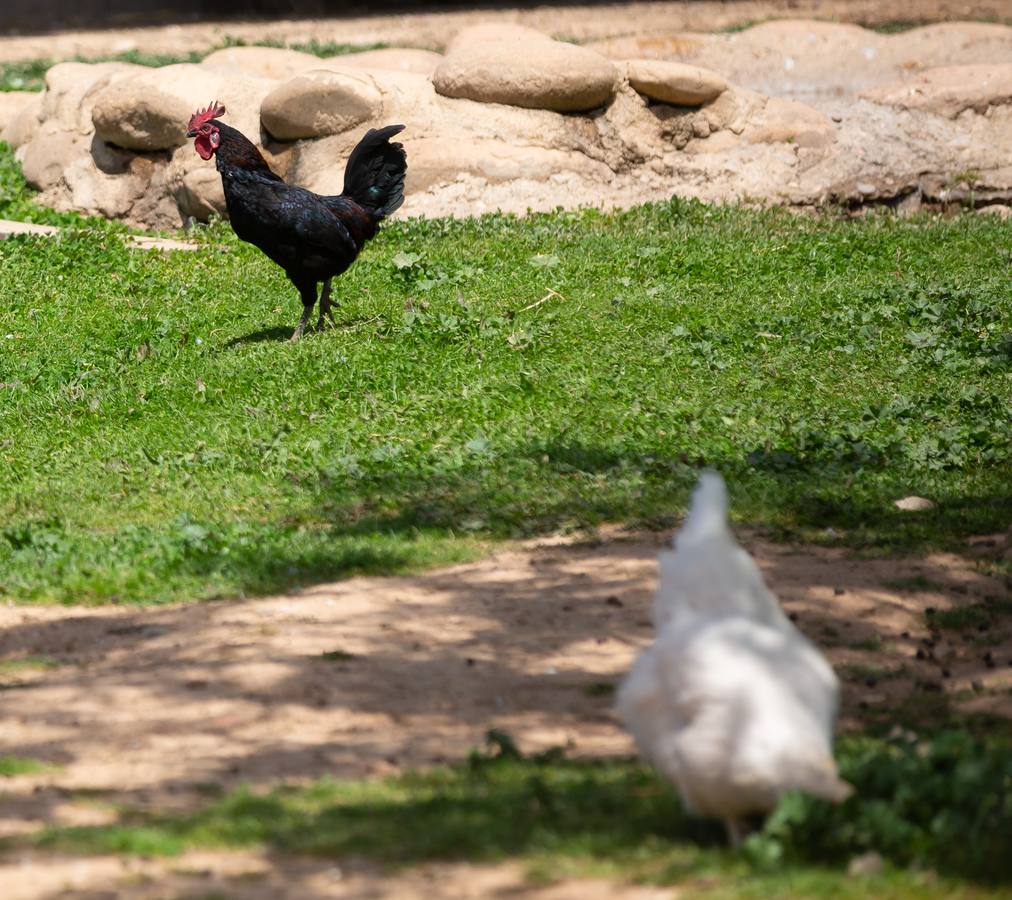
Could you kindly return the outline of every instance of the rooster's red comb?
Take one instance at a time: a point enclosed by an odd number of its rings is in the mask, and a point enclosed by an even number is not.
[[[209,121],[224,115],[226,111],[224,106],[217,101],[212,101],[206,109],[199,110],[192,115],[188,125],[187,130],[196,130]]]

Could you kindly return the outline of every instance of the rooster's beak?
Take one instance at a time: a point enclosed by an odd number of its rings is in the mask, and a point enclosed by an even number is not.
[[[192,129],[186,132],[186,137],[188,138],[192,138],[196,137],[198,133],[196,130]]]

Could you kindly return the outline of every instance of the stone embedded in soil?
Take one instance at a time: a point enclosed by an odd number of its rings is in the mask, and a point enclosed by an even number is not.
[[[409,48],[396,48],[392,47],[328,57],[325,61],[329,67],[344,68],[359,68],[371,70],[406,72],[430,76],[442,60],[442,55],[432,51]]]
[[[180,64],[128,73],[117,78],[95,98],[92,116],[95,132],[102,141],[127,149],[147,151],[171,149],[187,143],[186,125],[194,110],[216,99],[226,106],[228,123],[256,141],[259,137],[259,108],[264,97],[276,83],[255,76],[239,74],[228,75],[196,65]]]
[[[713,101],[728,87],[727,81],[715,72],[686,64],[653,60],[631,60],[626,63],[626,72],[630,85],[639,93],[653,100],[665,103],[688,106],[700,106]]]
[[[265,97],[261,109],[261,118],[265,129],[274,137],[281,140],[291,140],[322,137],[341,133],[377,116],[382,108],[382,96],[374,79],[366,72],[338,72],[323,70],[313,70],[301,74],[282,84]]]
[[[456,33],[446,46],[445,51],[448,54],[464,48],[486,43],[510,42],[521,45],[552,40],[550,36],[533,28],[515,23],[499,22],[489,22],[463,28]]]
[[[984,115],[989,108],[1012,103],[1012,63],[987,65],[968,65],[936,68],[917,73],[910,78],[877,87],[863,92],[860,96],[873,102],[905,109],[923,110],[953,119],[968,110]]]
[[[510,41],[492,41],[464,46],[449,52],[432,74],[432,82],[438,93],[446,97],[564,112],[586,111],[603,105],[614,93],[618,75],[612,63],[594,52],[567,43],[545,40],[526,43],[521,47]]]
[[[205,57],[201,64],[203,67],[229,73],[243,73],[258,77],[279,80],[286,80],[304,71],[320,67],[323,61],[314,55],[285,48],[261,47],[232,47],[218,50]]]
[[[935,508],[936,504],[927,498],[912,495],[894,501],[894,505],[900,510],[909,512],[924,511]]]

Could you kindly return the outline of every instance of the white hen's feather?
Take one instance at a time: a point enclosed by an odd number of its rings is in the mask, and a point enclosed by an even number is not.
[[[773,809],[782,793],[797,788],[828,799],[841,800],[850,790],[837,776],[831,748],[838,696],[838,680],[822,655],[787,619],[751,557],[737,543],[727,524],[727,493],[720,476],[709,471],[700,478],[689,515],[671,550],[660,554],[660,582],[655,602],[656,642],[637,662],[618,694],[618,711],[644,754],[678,787],[687,805],[697,813],[729,819]]]

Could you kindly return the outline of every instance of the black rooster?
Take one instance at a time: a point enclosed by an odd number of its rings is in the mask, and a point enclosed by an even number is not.
[[[254,244],[282,268],[299,292],[304,310],[291,340],[300,340],[317,298],[317,282],[323,282],[317,327],[322,327],[325,314],[334,323],[330,298],[332,278],[344,272],[355,260],[366,241],[375,235],[379,223],[402,205],[407,156],[401,144],[388,140],[403,130],[404,124],[369,130],[353,150],[346,165],[343,192],[340,196],[322,196],[288,183],[272,171],[257,148],[237,130],[219,121],[226,109],[216,102],[194,114],[188,124],[187,137],[194,137],[197,154],[207,161],[214,155],[222,180],[231,225],[239,238]]]

